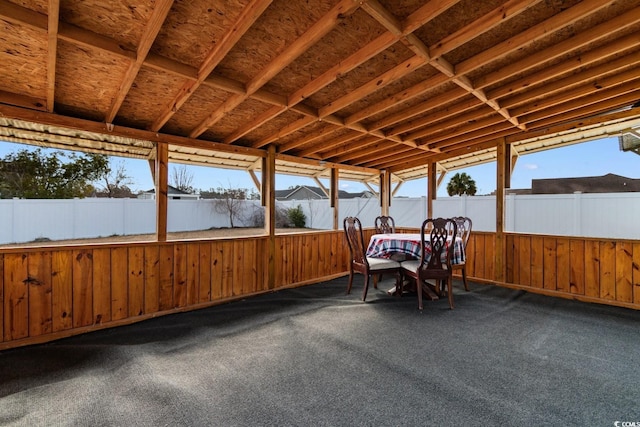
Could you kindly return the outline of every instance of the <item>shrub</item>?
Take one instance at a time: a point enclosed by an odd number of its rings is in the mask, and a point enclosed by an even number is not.
[[[276,220],[275,226],[278,228],[288,228],[293,226],[289,216],[288,210],[281,207],[276,207],[275,212],[276,217],[275,222]],[[264,208],[254,206],[252,211],[249,216],[248,221],[249,224],[254,227],[264,227]]]
[[[287,213],[290,220],[294,227],[299,228],[304,228],[306,221],[306,216],[303,211],[301,205],[299,205],[295,208],[290,208]]]

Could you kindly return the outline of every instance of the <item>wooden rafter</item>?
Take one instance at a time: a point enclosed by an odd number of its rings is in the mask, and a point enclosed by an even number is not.
[[[59,0],[49,0],[48,8],[47,27],[47,90],[46,101],[47,111],[51,112],[54,111],[55,93],[56,62],[57,56],[57,44],[60,2]]]
[[[224,35],[221,40],[215,43],[200,66],[197,72],[197,79],[187,81],[179,90],[171,102],[165,106],[163,110],[151,126],[151,130],[159,130],[171,117],[175,112],[179,110],[182,106],[202,83],[207,79],[210,74],[225,56],[271,3],[273,0],[254,0],[246,6],[235,22]]]
[[[280,55],[272,60],[254,79],[247,83],[246,88],[247,94],[243,95],[234,95],[228,98],[221,106],[211,113],[197,126],[190,132],[190,136],[194,138],[199,136],[209,127],[216,123],[226,113],[232,110],[245,100],[248,96],[256,91],[269,81],[269,80],[330,31],[342,20],[345,15],[348,15],[354,11],[360,6],[359,2],[352,0],[342,0],[327,13],[324,17],[319,20],[299,38],[285,49]]]
[[[173,4],[173,0],[159,0],[156,4],[152,16],[147,25],[137,48],[136,53],[135,60],[131,61],[120,86],[107,115],[104,122],[112,123],[146,58],[152,45],[160,30]]]

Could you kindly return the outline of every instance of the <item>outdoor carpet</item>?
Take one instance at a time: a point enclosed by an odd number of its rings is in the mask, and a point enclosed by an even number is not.
[[[49,343],[0,352],[0,425],[33,426],[359,426],[498,426],[610,426],[640,423],[640,311],[548,297],[487,285],[471,284],[471,292],[465,292],[458,281],[455,285],[455,310],[449,310],[447,300],[425,301],[424,311],[419,313],[415,296],[393,297],[384,292],[392,283],[384,280],[379,289],[370,289],[366,304],[361,301],[362,276],[357,276],[351,296],[345,294],[347,278],[258,296],[197,311],[171,315]]]

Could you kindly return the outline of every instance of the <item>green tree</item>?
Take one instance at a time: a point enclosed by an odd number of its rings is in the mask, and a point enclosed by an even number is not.
[[[41,149],[31,150],[23,149],[14,153],[10,153],[0,160],[0,194],[2,198],[59,199],[90,196],[95,190],[92,183],[102,178],[109,170],[108,156],[93,154],[78,155],[74,153],[68,154],[61,151],[54,151],[45,155]]]
[[[456,173],[451,179],[447,185],[447,192],[449,196],[460,195],[468,195],[472,196],[476,194],[477,190],[475,181],[471,177],[465,173]]]

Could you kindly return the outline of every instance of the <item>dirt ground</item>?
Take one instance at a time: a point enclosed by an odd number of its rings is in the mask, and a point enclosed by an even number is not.
[[[118,235],[105,237],[93,238],[58,240],[41,240],[23,243],[5,244],[0,244],[0,248],[13,247],[25,247],[62,245],[79,244],[106,243],[134,242],[141,241],[155,241],[155,234],[139,234],[137,235],[128,235],[124,236]],[[167,236],[167,241],[177,240],[202,239],[220,237],[240,237],[261,235],[265,233],[263,228],[218,228],[205,230],[181,232],[170,232]],[[312,229],[286,228],[277,228],[275,234],[291,233],[303,231],[309,231]]]

